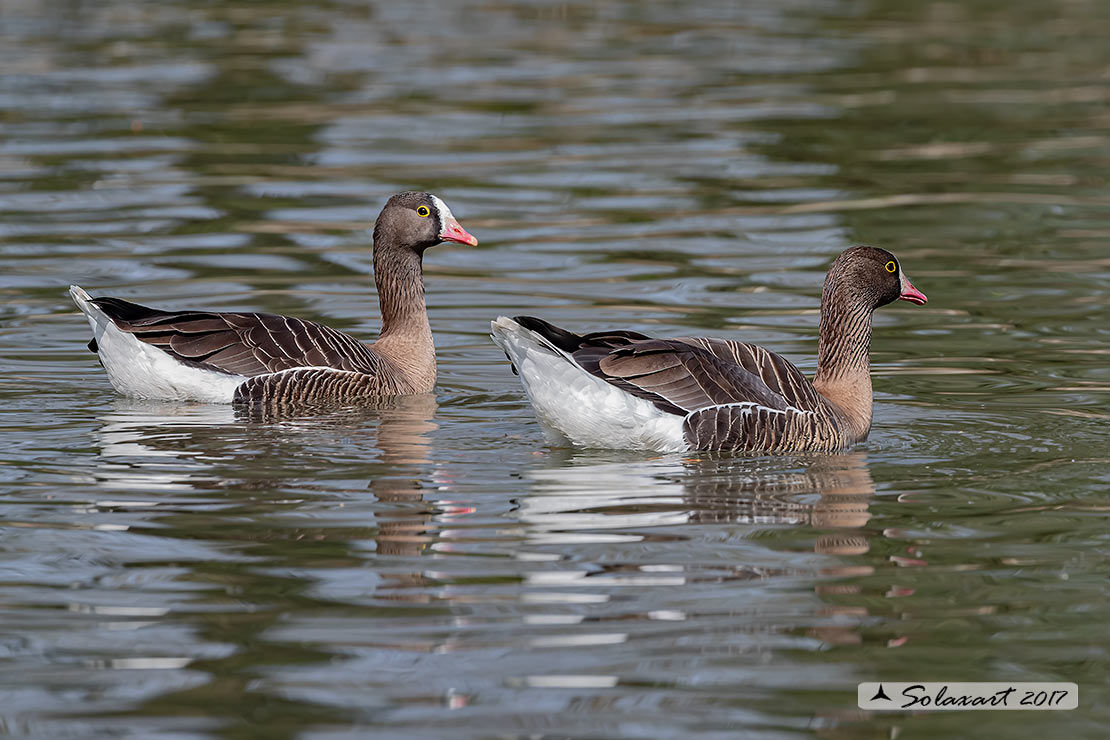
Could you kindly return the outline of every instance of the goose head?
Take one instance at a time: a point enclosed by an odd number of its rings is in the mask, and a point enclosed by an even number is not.
[[[425,249],[447,241],[473,246],[478,245],[478,240],[464,229],[455,218],[447,205],[437,196],[425,192],[405,191],[392,196],[381,211],[374,228],[374,246],[408,249],[421,255]]]
[[[897,258],[887,250],[868,246],[857,246],[845,250],[834,262],[829,271],[826,283],[826,292],[838,291],[852,303],[871,310],[900,300],[905,300],[921,306],[927,302],[927,297],[913,285],[903,272]]]

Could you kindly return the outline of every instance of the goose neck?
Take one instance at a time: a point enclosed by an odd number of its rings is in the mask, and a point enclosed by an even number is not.
[[[817,377],[831,380],[836,378],[853,377],[861,373],[869,376],[869,354],[872,329],[872,311],[869,307],[825,302],[822,306],[819,334]]]
[[[837,290],[836,281],[831,279],[826,281],[822,303],[819,333],[818,364],[814,387],[839,410],[841,416],[847,423],[848,436],[854,439],[862,439],[870,429],[873,403],[869,353],[872,328],[872,307],[855,296],[852,292]]]
[[[413,250],[374,246],[374,270],[382,321],[382,328],[374,348],[398,369],[413,392],[428,392],[434,386],[436,371],[434,344],[426,308],[421,256]]]
[[[381,338],[397,335],[417,336],[425,330],[430,334],[426,308],[421,256],[408,249],[384,249],[376,247],[374,253],[374,273],[382,319]]]

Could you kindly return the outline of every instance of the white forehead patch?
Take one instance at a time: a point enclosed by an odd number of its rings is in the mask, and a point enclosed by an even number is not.
[[[433,195],[431,196],[439,214],[441,227],[445,226],[448,220],[455,220],[449,208],[439,197]]]

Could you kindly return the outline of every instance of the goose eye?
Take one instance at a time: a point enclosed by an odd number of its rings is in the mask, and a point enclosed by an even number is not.
[[[885,265],[886,271],[892,273],[896,272],[897,268],[895,261],[888,261]]]
[[[418,216],[423,217],[428,217],[431,212],[429,208],[425,205],[417,206],[416,212]]]

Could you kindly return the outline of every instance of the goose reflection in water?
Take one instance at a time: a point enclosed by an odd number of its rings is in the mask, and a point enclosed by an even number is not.
[[[154,401],[113,398],[109,409],[99,415],[100,426],[93,433],[94,443],[99,449],[98,464],[94,472],[96,485],[105,488],[162,493],[210,487],[219,482],[212,474],[213,464],[223,456],[217,452],[207,455],[192,448],[194,438],[208,436],[214,430],[236,424],[236,411],[230,406],[202,404],[191,405]]]
[[[345,520],[354,518],[353,510],[362,510],[362,519],[333,526],[296,527],[302,537],[339,541],[374,539],[381,553],[417,554],[432,541],[425,533],[433,513],[432,506],[418,506],[427,487],[439,489],[443,472],[429,461],[430,435],[435,429],[436,398],[430,394],[386,398],[352,407],[327,409],[270,405],[250,407],[200,404],[196,405],[117,399],[100,418],[101,426],[93,435],[100,450],[94,476],[99,488],[129,493],[126,506],[155,508],[182,501],[172,493],[190,493],[189,501],[210,491],[203,499],[206,507],[251,507],[250,515],[270,515],[286,511],[304,525],[307,511],[280,506],[281,491],[294,489],[307,509],[317,497],[328,511]],[[357,469],[353,490],[351,480],[334,480],[334,470],[349,465]],[[261,526],[246,527],[241,537],[250,540]],[[234,496],[235,491],[268,492],[267,496]],[[369,488],[373,501],[362,494]]]
[[[92,474],[99,492],[88,508],[90,521],[108,521],[123,562],[164,575],[149,592],[116,592],[128,605],[153,603],[191,624],[188,642],[172,648],[174,656],[191,656],[203,647],[212,653],[196,671],[218,677],[198,690],[212,703],[224,703],[246,712],[274,711],[275,702],[290,712],[316,712],[312,698],[299,699],[309,664],[327,673],[381,612],[370,604],[383,601],[427,602],[429,592],[417,561],[432,541],[433,518],[447,517],[446,508],[423,502],[422,491],[446,489],[441,469],[429,456],[437,403],[427,393],[329,411],[147,403],[118,399],[103,415],[94,440],[100,451]],[[355,625],[350,631],[335,625],[321,638],[314,620],[321,615]],[[195,700],[186,689],[182,701]],[[159,701],[174,701],[172,692]]]
[[[566,464],[529,473],[536,483],[533,494],[523,499],[517,515],[529,525],[532,542],[563,541],[572,536],[587,541],[603,541],[617,535],[605,534],[611,530],[691,523],[731,522],[756,525],[808,525],[814,528],[836,530],[818,536],[814,548],[817,553],[847,555],[866,553],[869,546],[862,530],[870,518],[868,506],[875,489],[862,452],[806,458],[738,458],[732,457],[668,458],[646,463],[642,459],[594,464]],[[805,498],[813,494],[820,496],[815,502]]]
[[[123,398],[113,399],[110,409],[98,417],[101,425],[94,433],[101,464],[96,472],[101,484],[128,487],[150,487],[183,490],[197,487],[193,474],[202,471],[214,472],[222,462],[248,463],[254,459],[270,456],[273,461],[295,460],[319,450],[321,457],[345,446],[348,454],[357,452],[361,460],[389,465],[423,464],[427,462],[428,434],[437,427],[433,419],[437,406],[433,394],[384,398],[355,406],[329,408],[279,405],[239,406],[151,401]]]
[[[866,526],[872,517],[868,508],[876,492],[864,451],[813,457],[737,458],[733,457],[667,458],[645,463],[642,459],[585,464],[591,458],[580,453],[556,466],[530,472],[536,486],[521,502],[516,514],[527,526],[527,541],[539,545],[572,544],[584,547],[600,543],[644,543],[709,535],[704,528],[694,535],[689,525],[747,525],[751,529],[735,543],[743,555],[729,564],[723,580],[765,580],[802,574],[814,576],[813,592],[822,601],[811,608],[822,624],[810,627],[806,633],[828,644],[856,643],[861,639],[856,625],[837,625],[842,617],[854,623],[867,614],[866,609],[840,603],[843,598],[862,591],[850,578],[873,574]],[[580,572],[564,582],[585,585],[588,577],[622,572],[623,581],[637,585],[690,586],[703,577],[705,567],[718,568],[722,563],[686,562],[678,547],[670,564],[634,565],[605,564],[598,573]],[[799,568],[795,550],[772,549],[759,534],[768,527],[813,529],[812,554]]]

